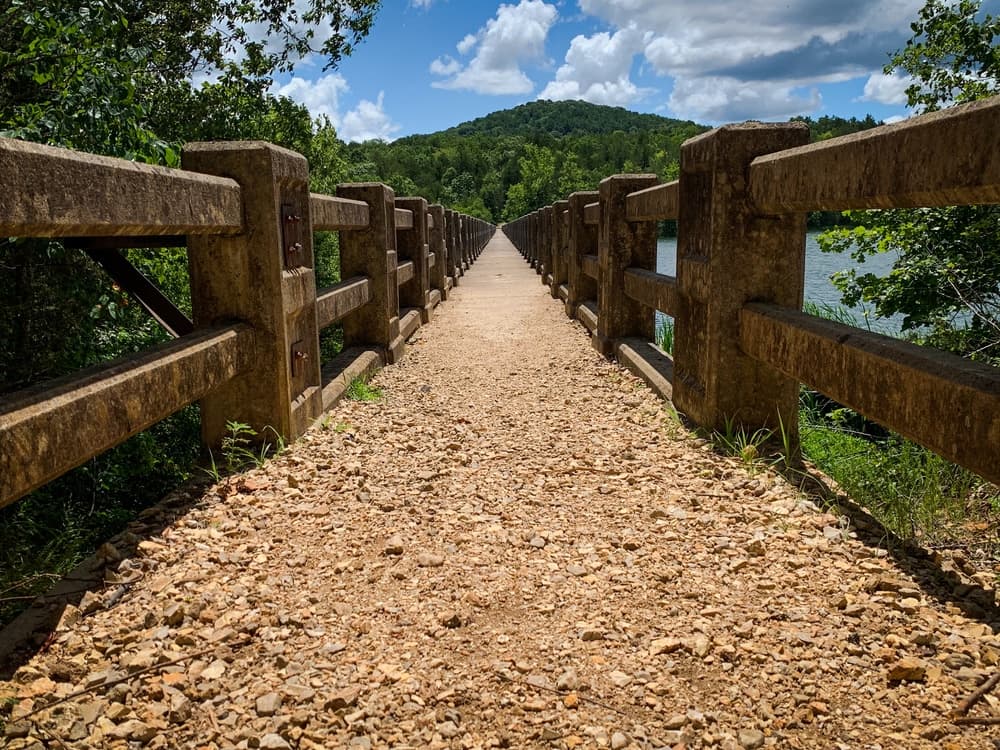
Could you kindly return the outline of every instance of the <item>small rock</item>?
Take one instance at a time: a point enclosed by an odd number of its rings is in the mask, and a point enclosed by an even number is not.
[[[567,669],[558,677],[556,684],[557,689],[562,690],[573,691],[578,689],[580,685],[580,681],[576,672],[574,669]]]
[[[403,554],[404,550],[404,545],[402,537],[398,534],[394,534],[384,543],[383,554],[387,556],[398,556]]]
[[[282,697],[274,691],[256,698],[256,711],[259,716],[264,717],[274,716],[279,710],[282,704]]]
[[[584,641],[595,641],[604,640],[605,636],[605,632],[603,630],[595,628],[586,628],[581,631],[580,638]]]
[[[578,564],[569,564],[566,569],[569,574],[576,577],[581,577],[587,575],[588,571],[586,567]]]
[[[461,731],[455,723],[451,721],[445,721],[437,725],[437,730],[444,739],[451,739],[461,734]]]
[[[546,541],[542,536],[536,535],[530,539],[529,544],[532,547],[540,549],[546,547]]]
[[[325,705],[325,709],[334,711],[344,709],[356,705],[358,699],[360,694],[360,689],[356,687],[349,687],[331,694],[327,700]]]
[[[440,624],[444,627],[452,629],[460,627],[462,624],[462,620],[460,616],[457,612],[449,610],[440,614],[438,620]]]
[[[628,745],[629,741],[627,736],[621,732],[614,732],[611,737],[611,746],[613,750],[620,750]]]
[[[669,654],[677,651],[682,648],[682,643],[679,639],[673,638],[659,638],[651,641],[650,648],[650,656],[654,656],[662,654]]]
[[[278,734],[274,733],[269,733],[261,737],[259,743],[260,750],[291,750],[291,745],[282,737]]]
[[[609,678],[614,685],[618,687],[625,687],[633,681],[632,675],[616,670],[609,673]]]
[[[739,731],[738,736],[738,740],[741,746],[747,750],[756,750],[764,745],[765,739],[764,734],[760,731],[756,729],[744,729]]]
[[[922,660],[912,657],[904,657],[890,667],[887,674],[887,679],[891,682],[900,682],[904,681],[913,682],[923,682],[926,676],[926,665]]]
[[[766,549],[763,540],[759,539],[754,539],[746,546],[745,550],[750,556],[757,557],[761,557],[765,555]]]
[[[419,567],[441,567],[444,563],[444,556],[430,553],[421,553],[416,560]]]

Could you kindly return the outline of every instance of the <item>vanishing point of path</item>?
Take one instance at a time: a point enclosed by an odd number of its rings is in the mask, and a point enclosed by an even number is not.
[[[898,556],[858,539],[846,518],[821,511],[786,481],[765,469],[750,477],[738,461],[716,455],[692,436],[639,381],[600,357],[502,235],[496,236],[430,325],[417,332],[403,361],[374,377],[384,396],[377,403],[343,402],[315,429],[266,467],[204,491],[177,493],[135,527],[137,555],[119,562],[117,549],[104,547],[109,585],[67,612],[47,648],[18,672],[10,686],[20,697],[6,732],[8,747],[287,748],[658,748],[996,748],[1000,727],[950,725],[948,715],[1000,661],[996,605],[959,569],[946,570],[965,587],[947,592],[929,581],[934,562]],[[988,717],[998,702],[989,694],[969,714]],[[43,712],[57,697],[73,696]]]

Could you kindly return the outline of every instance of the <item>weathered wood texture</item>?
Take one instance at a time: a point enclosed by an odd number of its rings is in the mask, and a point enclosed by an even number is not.
[[[143,164],[21,141],[0,138],[0,236],[66,237],[224,234],[239,233],[243,223],[240,185],[232,179]]]
[[[624,276],[625,293],[631,298],[652,309],[661,311],[673,317],[677,316],[681,303],[681,299],[676,278],[674,277],[639,268],[628,268]]]
[[[669,183],[661,184],[634,192],[627,197],[626,206],[626,216],[628,221],[634,222],[668,220],[677,218],[679,202],[679,181],[674,181]]]
[[[327,195],[312,193],[310,197],[310,209],[314,231],[325,231],[348,230],[365,228],[368,224],[369,218],[368,205],[362,202]]]
[[[741,346],[747,354],[810,386],[845,405],[989,479],[1000,483],[1000,368],[991,367],[936,350],[912,344],[773,305],[748,304],[741,313]]]
[[[750,166],[751,195],[756,208],[763,214],[847,209],[925,207],[1000,202],[1000,97],[996,97],[916,117],[906,121],[756,158]]]
[[[317,291],[317,315],[318,327],[322,329],[337,322],[369,302],[371,298],[371,281],[366,277],[355,277],[328,288]]]
[[[0,401],[0,508],[145,429],[252,369],[256,350],[253,330],[249,325],[237,324],[207,329],[122,360],[80,372]]]

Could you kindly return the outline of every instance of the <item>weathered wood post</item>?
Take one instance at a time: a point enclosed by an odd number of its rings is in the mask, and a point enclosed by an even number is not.
[[[528,231],[528,262],[531,267],[535,269],[537,262],[537,244],[538,240],[537,225],[537,212],[532,212],[527,215]]]
[[[421,197],[395,198],[395,206],[413,212],[413,228],[404,230],[397,230],[397,266],[400,261],[412,261],[414,265],[414,277],[399,288],[400,306],[419,309],[422,325],[430,322],[433,306],[430,300],[430,275],[427,238],[427,200]]]
[[[369,205],[369,226],[365,229],[341,233],[340,240],[341,277],[369,276],[371,284],[371,301],[345,318],[343,324],[345,346],[373,346],[380,350],[387,363],[392,364],[400,360],[404,351],[404,342],[400,334],[399,319],[399,296],[398,292],[394,194],[391,188],[380,183],[356,183],[338,185],[337,196],[363,201]]]
[[[549,286],[548,278],[551,272],[552,263],[551,254],[552,220],[553,210],[551,206],[546,206],[539,210],[540,226],[541,227],[539,248],[540,262],[539,269],[543,286]]]
[[[565,213],[569,205],[568,200],[562,200],[553,204],[554,213],[553,218],[553,234],[551,254],[552,260],[552,278],[550,290],[551,296],[555,299],[559,299],[559,287],[567,283],[567,259],[566,255],[568,234],[567,228],[568,226]]]
[[[567,262],[568,290],[568,297],[566,301],[566,315],[575,320],[578,306],[583,302],[597,297],[596,281],[585,274],[583,268],[583,259],[586,254],[597,254],[598,237],[597,228],[585,223],[584,207],[599,198],[599,193],[594,191],[572,193],[569,197],[569,242]]]
[[[612,357],[616,340],[628,337],[639,337],[652,342],[655,332],[655,315],[650,310],[626,295],[624,281],[626,268],[633,266],[655,271],[656,253],[656,222],[631,223],[627,220],[626,209],[627,194],[659,184],[654,174],[638,175],[618,175],[606,178],[599,184],[600,222],[598,249],[598,326],[593,338],[594,347],[605,356]]]
[[[767,302],[794,308],[801,307],[803,298],[806,215],[758,215],[749,199],[747,177],[751,161],[758,156],[808,143],[808,128],[803,124],[744,124],[724,126],[687,141],[681,148],[677,276],[684,303],[676,320],[674,402],[681,411],[708,430],[724,429],[727,419],[750,430],[779,427],[779,422],[797,443],[798,382],[745,355],[740,348],[740,310],[748,301]]]
[[[189,143],[183,150],[184,169],[233,179],[241,185],[245,225],[241,234],[229,237],[190,236],[188,254],[195,327],[204,328],[228,319],[246,320],[255,328],[254,368],[219,388],[201,401],[202,439],[208,447],[218,447],[226,433],[228,420],[249,424],[266,441],[268,427],[290,441],[301,435],[322,412],[315,276],[309,214],[308,163],[302,155],[262,142]]]
[[[430,270],[431,286],[439,291],[442,301],[447,301],[449,294],[447,279],[449,275],[448,264],[448,256],[446,244],[446,225],[445,210],[441,204],[434,204],[428,207],[428,212],[432,218],[433,227],[428,230],[428,240],[429,252],[434,254],[435,264]]]
[[[447,212],[448,260],[449,273],[453,276],[453,282],[456,287],[459,283],[459,279],[463,274],[459,242],[459,220],[457,211],[449,209]]]

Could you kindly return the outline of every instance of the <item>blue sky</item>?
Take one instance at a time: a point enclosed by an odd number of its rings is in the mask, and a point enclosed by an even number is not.
[[[793,115],[872,116],[893,121],[905,115],[905,79],[881,74],[889,52],[904,45],[923,0],[655,0],[519,0],[503,3],[480,0],[384,0],[372,33],[337,70],[324,72],[308,59],[275,83],[274,91],[306,104],[315,115],[326,114],[346,140],[386,139],[443,129],[482,115],[537,99],[580,99],[712,124],[750,119],[784,120]]]

